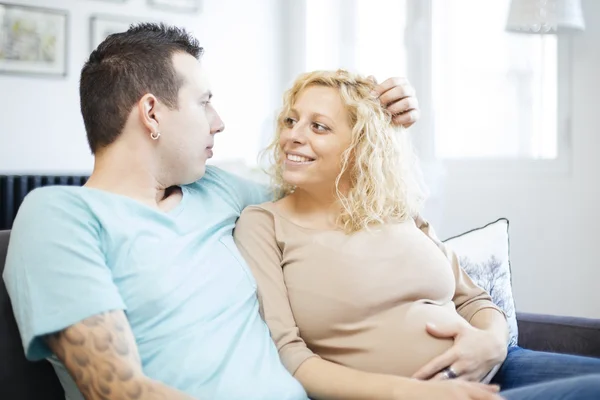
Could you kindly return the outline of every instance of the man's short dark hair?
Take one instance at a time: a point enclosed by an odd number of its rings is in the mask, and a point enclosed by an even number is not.
[[[100,149],[114,142],[121,133],[133,106],[147,93],[152,93],[169,107],[176,109],[178,104],[178,94],[182,81],[175,70],[172,57],[177,52],[187,53],[199,59],[203,52],[196,39],[183,29],[162,24],[143,23],[133,25],[125,32],[110,35],[93,51],[81,71],[80,84],[80,105],[90,149],[94,154]]]

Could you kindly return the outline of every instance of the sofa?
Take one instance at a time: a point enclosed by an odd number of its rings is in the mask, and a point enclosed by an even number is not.
[[[64,392],[50,364],[46,361],[38,362],[30,362],[25,359],[22,345],[6,289],[3,280],[0,284],[0,399],[13,400],[55,400],[64,399]],[[518,340],[521,347],[535,350],[600,357],[600,320],[521,313],[517,313],[519,332]],[[9,239],[10,231],[0,231],[0,272],[3,272]]]

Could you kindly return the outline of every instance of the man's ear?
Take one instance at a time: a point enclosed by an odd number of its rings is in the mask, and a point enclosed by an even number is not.
[[[141,123],[147,128],[150,133],[159,132],[158,111],[159,102],[157,98],[152,94],[145,94],[138,103],[138,110]]]

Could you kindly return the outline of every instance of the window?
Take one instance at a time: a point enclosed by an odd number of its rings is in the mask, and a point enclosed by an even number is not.
[[[407,0],[305,0],[306,14],[305,70],[345,68],[352,71],[374,76],[380,81],[390,77],[405,74],[407,57],[404,39]]]
[[[369,75],[373,75],[380,81],[390,77],[407,73],[407,55],[404,43],[404,37],[406,26],[406,0],[355,0],[356,21],[354,51],[353,57],[354,65],[357,71]]]
[[[557,155],[557,41],[555,35],[529,35],[509,33],[504,30],[507,18],[510,0],[483,1],[479,0],[462,0],[458,1],[432,0],[432,99],[434,112],[435,152],[436,156],[443,159],[485,158],[490,159],[555,159]]]
[[[305,0],[306,8],[304,53],[306,70],[343,67],[365,74],[374,74],[378,80],[404,73],[417,88],[423,112],[415,142],[426,157],[452,161],[507,161],[556,160],[561,152],[558,111],[558,41],[556,35],[527,35],[506,32],[505,27],[511,0],[330,0],[326,2]]]

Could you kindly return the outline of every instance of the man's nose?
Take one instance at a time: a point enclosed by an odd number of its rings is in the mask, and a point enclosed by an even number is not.
[[[216,119],[211,123],[211,134],[214,135],[214,134],[221,133],[225,128],[224,124],[220,117],[218,115],[214,118]]]

